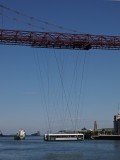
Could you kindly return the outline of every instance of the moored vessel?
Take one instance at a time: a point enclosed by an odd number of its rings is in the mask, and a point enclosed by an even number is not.
[[[80,133],[81,134],[77,133],[78,134],[74,133],[70,134],[68,133],[61,133],[63,134],[59,133],[56,133],[52,134],[45,134],[44,136],[44,140],[47,141],[77,141],[84,140],[84,134]]]

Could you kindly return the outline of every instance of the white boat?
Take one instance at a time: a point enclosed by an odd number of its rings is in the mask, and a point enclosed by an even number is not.
[[[84,140],[84,134],[80,133],[71,133],[73,134],[65,133],[57,133],[53,134],[45,134],[44,136],[44,140],[47,141],[77,141]]]
[[[26,135],[25,131],[22,129],[20,129],[14,137],[15,140],[24,140]]]

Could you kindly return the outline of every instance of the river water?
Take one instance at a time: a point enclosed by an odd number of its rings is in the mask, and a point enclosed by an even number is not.
[[[26,140],[21,141],[17,140],[14,140],[13,137],[0,137],[0,160],[116,160],[120,159],[120,141],[106,140],[88,140],[80,141],[74,142],[76,141],[68,142],[45,142],[42,137],[26,137]]]

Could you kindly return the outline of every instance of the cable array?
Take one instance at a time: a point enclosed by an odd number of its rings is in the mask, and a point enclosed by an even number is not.
[[[49,27],[53,27],[57,29],[67,31],[67,32],[78,33],[78,31],[73,29],[68,28],[61,25],[58,25],[54,23],[46,21],[43,20],[32,16],[30,16],[17,10],[11,8],[4,5],[0,4],[0,8],[3,8],[1,9],[6,10],[10,12],[10,13],[14,13],[15,15],[20,16],[24,18],[26,18],[31,21],[32,21],[32,23],[30,23],[26,21],[21,20],[16,17],[11,17],[1,12],[0,13],[1,16],[4,16],[11,20],[19,22],[27,25],[33,27],[38,28],[45,31],[49,31],[48,27],[51,28]],[[40,25],[35,25],[33,22],[37,22],[42,24]],[[41,26],[41,25],[45,25],[45,27]]]

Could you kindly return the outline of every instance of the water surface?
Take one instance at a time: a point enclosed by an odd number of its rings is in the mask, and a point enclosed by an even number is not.
[[[26,140],[18,141],[20,140],[14,140],[13,137],[0,137],[0,160],[116,160],[120,159],[120,141],[106,140],[90,140],[66,142],[45,142],[42,137],[26,137]]]

